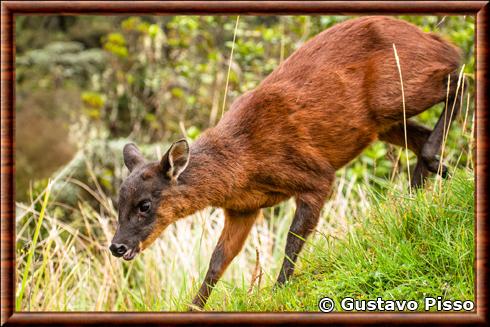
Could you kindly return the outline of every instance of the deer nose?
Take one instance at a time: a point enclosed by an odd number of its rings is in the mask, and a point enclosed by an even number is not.
[[[113,255],[117,257],[120,257],[125,254],[128,249],[128,248],[126,245],[122,244],[112,243],[109,248]]]

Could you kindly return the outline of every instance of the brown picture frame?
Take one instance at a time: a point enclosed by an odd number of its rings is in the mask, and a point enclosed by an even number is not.
[[[489,145],[488,138],[488,65],[489,59],[488,37],[489,1],[2,1],[1,6],[1,323],[8,325],[35,325],[54,324],[73,325],[96,324],[150,324],[154,325],[201,324],[336,324],[371,324],[375,323],[392,324],[463,324],[488,325],[488,244],[488,212],[486,190],[488,186],[487,161]],[[14,308],[15,298],[15,207],[14,198],[15,72],[15,15],[43,15],[58,14],[75,15],[79,14],[104,15],[134,14],[171,15],[182,14],[223,15],[318,14],[404,14],[476,15],[476,48],[476,156],[476,222],[475,226],[476,244],[476,312],[472,313],[270,313],[222,313],[200,312],[185,313],[167,312],[143,312],[135,313],[99,312],[16,312]]]

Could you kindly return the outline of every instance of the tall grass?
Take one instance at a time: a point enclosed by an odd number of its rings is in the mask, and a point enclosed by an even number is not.
[[[35,250],[32,270],[25,287],[27,296],[19,300],[22,310],[178,310],[185,309],[193,291],[197,289],[206,271],[210,257],[223,226],[222,210],[210,208],[184,219],[169,227],[154,245],[131,262],[125,262],[110,255],[108,246],[113,234],[117,216],[110,203],[102,203],[99,213],[86,203],[80,203],[78,208],[65,208],[60,204],[52,201],[45,212],[39,242],[31,245]],[[259,220],[253,229],[243,250],[224,275],[224,283],[238,283],[248,285],[252,279],[258,282],[260,278],[253,278],[257,255],[260,261],[261,283],[270,284],[276,277],[283,255],[285,240],[294,211],[294,201],[289,201],[278,207],[264,210],[263,218]],[[339,239],[348,232],[353,224],[351,217],[363,217],[368,207],[366,191],[356,187],[355,183],[341,177],[337,186],[338,191],[332,200],[326,204],[323,219],[318,229]],[[30,225],[39,220],[41,213],[36,210],[36,205],[28,206],[18,203],[18,225],[17,241],[19,249],[17,259],[18,271],[29,269],[26,264],[27,253],[22,252],[22,244],[29,244],[32,237]],[[67,210],[75,210],[82,222],[77,225],[63,222],[63,215],[58,214]],[[100,201],[111,201],[99,190],[92,190]],[[358,203],[352,207],[351,201]]]
[[[406,107],[404,88],[402,71],[401,70],[400,62],[395,43],[393,43],[393,49],[400,81],[400,86],[402,98],[403,119],[404,129],[404,135],[405,149],[407,169],[408,183],[409,186],[411,184],[410,167],[408,151],[407,126]]]
[[[22,280],[20,288],[19,293],[16,300],[16,310],[20,310],[23,297],[26,286],[27,278],[32,264],[32,260],[36,247],[39,234],[43,221],[47,206],[50,193],[50,188],[51,184],[48,180],[48,186],[47,186],[43,201],[34,232],[33,239],[28,252],[26,261],[25,268],[22,275]]]
[[[232,43],[229,60],[228,63],[228,67],[226,79],[224,92],[223,96],[223,100],[221,113],[221,117],[223,117],[225,111],[226,105],[226,101],[228,92],[229,82],[233,57],[234,50],[235,48],[237,32],[238,29],[240,16],[238,15],[236,19]]]
[[[400,180],[384,192],[375,193],[342,175],[338,179],[337,190],[331,201],[326,204],[316,233],[309,241],[292,283],[274,293],[270,289],[274,282],[282,261],[286,235],[294,212],[294,201],[289,201],[278,207],[264,210],[264,218],[257,223],[247,241],[244,250],[232,263],[210,299],[209,310],[315,310],[315,299],[322,293],[339,297],[343,294],[372,295],[408,295],[419,298],[424,290],[441,290],[441,282],[447,283],[449,295],[473,297],[473,190],[474,184],[471,170],[463,170],[444,184],[442,193],[432,191],[433,183],[427,189],[410,196],[406,190],[404,181]],[[64,310],[166,311],[185,310],[205,274],[210,256],[223,225],[222,211],[214,209],[207,209],[170,226],[153,246],[131,262],[125,262],[111,256],[107,248],[112,236],[116,218],[115,211],[96,211],[84,202],[72,209],[78,212],[83,223],[76,227],[61,221],[56,212],[61,210],[57,202],[51,202],[40,211],[18,204],[18,210],[26,209],[24,220],[18,227],[17,241],[19,246],[33,240],[28,253],[18,252],[17,265],[20,272],[32,271],[26,281],[18,284],[19,293],[17,297],[21,310]],[[43,217],[37,244],[28,226],[40,221]],[[98,199],[109,201],[102,193]],[[112,208],[109,203],[102,208]]]

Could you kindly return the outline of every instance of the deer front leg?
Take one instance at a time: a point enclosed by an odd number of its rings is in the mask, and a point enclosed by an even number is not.
[[[240,251],[260,211],[246,212],[241,212],[225,209],[225,224],[216,247],[212,255],[207,273],[200,289],[192,303],[194,307],[203,308],[214,286],[222,275],[232,260]]]
[[[295,264],[298,256],[307,238],[318,224],[319,216],[325,200],[325,197],[319,194],[307,194],[305,195],[301,195],[296,198],[296,202],[297,206],[294,218],[287,237],[287,242],[285,250],[285,256],[282,267],[275,286],[279,286],[285,283],[294,272]]]

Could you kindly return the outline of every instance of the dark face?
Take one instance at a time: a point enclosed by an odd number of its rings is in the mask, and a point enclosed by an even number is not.
[[[156,220],[156,212],[160,203],[160,196],[162,192],[169,184],[167,180],[160,171],[158,162],[145,164],[133,170],[123,183],[119,192],[119,212],[118,227],[110,247],[111,251],[114,256],[118,257],[122,256],[125,260],[131,260],[139,252],[141,248],[140,244],[151,234]]]
[[[146,163],[136,146],[132,144],[126,145],[124,149],[124,163],[130,171],[129,176],[124,180],[119,191],[119,201],[118,224],[116,232],[109,248],[114,256],[129,260],[133,259],[145,246],[155,238],[155,231],[163,224],[159,220],[159,208],[163,205],[161,201],[162,193],[169,190],[186,166],[189,158],[189,149],[186,141],[178,141],[171,146],[160,162],[154,162]]]

